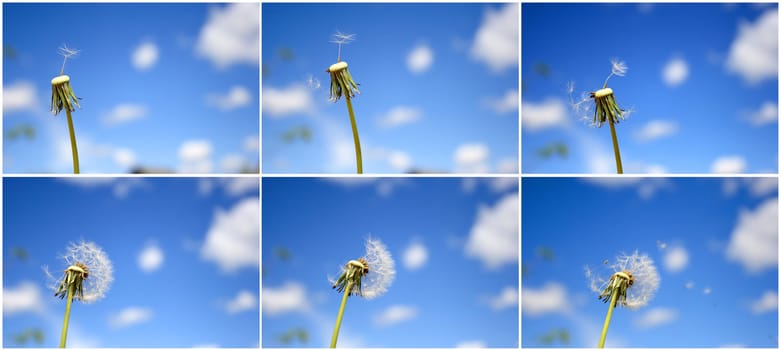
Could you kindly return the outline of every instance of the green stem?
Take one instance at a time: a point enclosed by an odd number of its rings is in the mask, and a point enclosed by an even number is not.
[[[616,160],[617,172],[619,174],[623,174],[623,170],[617,137],[612,116],[608,117],[611,133],[615,159]]]
[[[362,162],[361,147],[359,138],[358,131],[353,109],[351,102],[351,98],[349,96],[345,96],[351,123],[354,140],[356,157],[357,167],[357,174],[363,174],[362,166]]]
[[[613,288],[611,297],[611,301],[609,307],[603,327],[599,343],[597,348],[604,348],[605,341],[606,339],[608,328],[612,318],[612,314],[614,309],[616,305],[619,288]]]
[[[77,148],[76,139],[70,108],[69,110],[66,106],[66,112],[69,130],[71,144],[73,163],[74,174],[80,174],[79,165],[78,152]]]
[[[342,321],[347,300],[354,283],[348,282],[346,287],[343,293],[343,296],[332,336],[332,339],[330,344],[330,348],[336,348],[337,340]],[[349,98],[348,101],[349,104]]]
[[[61,337],[59,348],[66,348],[66,341],[69,322],[70,314],[74,291],[75,283],[70,283],[68,288],[67,295],[67,299],[66,308]]]

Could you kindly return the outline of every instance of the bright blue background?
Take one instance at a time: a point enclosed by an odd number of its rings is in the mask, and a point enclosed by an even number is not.
[[[584,267],[599,268],[606,258],[612,263],[620,252],[631,254],[636,250],[649,255],[653,259],[661,277],[660,286],[655,297],[647,306],[635,311],[619,308],[615,310],[608,334],[608,344],[623,347],[674,347],[683,348],[718,347],[730,344],[741,344],[747,347],[777,348],[778,311],[753,315],[748,306],[767,290],[778,292],[778,267],[763,270],[757,274],[747,273],[741,264],[727,260],[725,249],[742,211],[753,211],[761,204],[778,196],[777,189],[761,196],[751,195],[743,179],[697,178],[666,178],[645,179],[633,185],[606,187],[591,180],[572,178],[527,178],[522,180],[522,262],[526,271],[522,280],[522,288],[540,289],[548,282],[557,282],[566,287],[571,314],[548,314],[533,316],[524,313],[522,319],[522,346],[527,347],[541,347],[540,337],[554,329],[567,328],[572,337],[569,347],[596,347],[607,308],[589,288],[589,282],[584,273]],[[673,308],[679,315],[674,322],[649,329],[639,329],[633,325],[645,312],[656,307]],[[664,249],[660,249],[657,242],[667,243],[666,250],[678,245],[688,250],[689,264],[683,271],[672,273],[663,267]],[[737,181],[740,187],[733,195],[724,194],[725,181]],[[638,191],[641,186],[651,186],[656,189],[650,197],[641,197]],[[551,249],[556,257],[551,261],[545,260],[538,252],[541,248]],[[687,281],[694,281],[694,289],[685,288]],[[711,287],[712,293],[707,295],[703,293],[704,287]]]
[[[54,347],[58,345],[65,303],[53,295],[46,285],[47,281],[42,266],[47,265],[54,275],[66,267],[58,256],[65,253],[68,242],[93,241],[107,253],[114,266],[114,281],[104,299],[88,305],[74,302],[70,321],[69,344],[90,342],[97,347],[151,347],[164,348],[191,347],[202,344],[216,344],[223,347],[255,347],[259,341],[259,309],[232,314],[225,312],[223,304],[235,298],[240,290],[246,290],[258,296],[259,277],[257,268],[241,268],[232,273],[223,273],[216,263],[201,259],[199,250],[218,210],[227,211],[246,198],[257,198],[258,192],[248,191],[237,197],[222,190],[217,179],[212,192],[207,195],[199,191],[199,182],[209,179],[177,178],[160,178],[144,179],[123,198],[114,195],[115,184],[88,187],[73,184],[63,179],[41,178],[5,178],[3,189],[3,289],[14,288],[22,281],[33,281],[41,290],[45,311],[41,314],[27,312],[3,316],[3,347],[15,346],[13,336],[29,328],[40,328],[46,336],[42,347]],[[108,324],[112,316],[127,307],[144,307],[152,310],[153,317],[147,322],[116,329]],[[155,241],[164,253],[164,261],[159,269],[150,273],[142,272],[137,263],[138,256],[149,241]],[[10,254],[15,247],[27,250],[29,258],[23,262]]]
[[[37,133],[35,140],[19,139],[11,141],[4,137],[4,170],[8,173],[71,173],[70,152],[66,162],[58,161],[55,142],[63,142],[69,147],[65,111],[55,117],[49,113],[51,88],[50,80],[59,74],[63,59],[56,50],[64,44],[82,51],[75,59],[69,59],[65,68],[82,108],[72,113],[79,147],[82,173],[125,173],[130,170],[115,163],[110,156],[100,155],[101,147],[127,148],[135,152],[137,165],[172,171],[179,169],[178,151],[183,142],[190,140],[207,140],[212,143],[214,172],[223,172],[220,164],[225,155],[240,155],[253,170],[259,164],[258,152],[245,151],[243,141],[249,137],[257,137],[259,132],[259,70],[257,65],[239,64],[220,69],[207,59],[197,55],[195,47],[201,28],[207,23],[210,9],[224,9],[224,5],[209,4],[3,4],[3,45],[15,48],[18,59],[3,59],[4,87],[19,81],[28,81],[34,84],[38,96],[39,112],[21,111],[4,115],[3,123],[6,131],[18,125],[32,125]],[[206,96],[212,94],[224,95],[234,86],[244,86],[252,97],[249,105],[225,112],[207,103]],[[147,106],[146,118],[111,127],[104,124],[101,118],[116,106],[125,102]],[[158,46],[159,59],[150,70],[139,71],[131,65],[131,55],[138,46],[149,39]]]
[[[370,235],[386,244],[396,263],[396,278],[387,293],[375,299],[349,298],[339,338],[342,347],[350,340],[354,347],[453,347],[464,341],[482,341],[486,346],[512,348],[518,345],[518,305],[498,310],[491,309],[486,299],[499,294],[503,287],[518,287],[518,266],[516,261],[489,270],[478,259],[465,256],[464,246],[481,207],[494,207],[500,199],[517,192],[517,185],[498,192],[490,188],[490,180],[478,180],[473,190],[466,191],[462,179],[450,178],[382,179],[362,184],[358,179],[329,180],[306,178],[266,178],[263,182],[262,264],[264,268],[263,288],[279,288],[286,282],[296,282],[305,285],[312,310],[306,313],[262,314],[263,347],[280,347],[279,336],[292,328],[305,327],[311,336],[309,343],[292,342],[295,347],[328,347],[342,295],[332,290],[327,276],[337,277],[343,264],[364,254],[364,239]],[[390,305],[414,305],[418,310],[418,316],[409,321],[385,327],[376,326],[373,319]],[[414,241],[424,244],[428,251],[428,262],[418,270],[409,270],[401,263],[404,250]],[[293,258],[287,262],[277,259],[275,249],[286,248]],[[381,195],[377,190],[385,186],[393,187],[389,194]]]
[[[271,117],[265,110],[263,119],[264,173],[352,173],[354,166],[335,169],[327,151],[334,145],[334,134],[349,142],[351,153],[353,147],[347,108],[344,101],[328,102],[330,77],[323,71],[336,61],[338,46],[330,41],[335,31],[357,35],[355,41],[342,47],[342,60],[349,62],[349,69],[361,92],[353,101],[364,156],[364,171],[368,173],[399,173],[377,154],[381,150],[394,150],[407,153],[412,159],[411,169],[442,172],[455,172],[453,154],[460,144],[483,143],[490,149],[490,171],[495,173],[501,159],[518,159],[518,129],[517,108],[501,115],[485,106],[487,98],[502,98],[510,90],[518,91],[517,65],[495,73],[487,65],[472,58],[469,51],[476,32],[489,8],[495,12],[509,5],[496,4],[262,4],[262,62],[268,74],[264,74],[263,88],[283,89],[298,84],[306,86],[309,75],[321,81],[320,89],[310,89],[316,111],[310,115],[298,113],[282,117]],[[377,120],[396,106],[412,106],[422,110],[421,120],[416,123],[389,129],[379,128]],[[429,70],[421,74],[413,74],[406,65],[407,55],[420,43],[426,43],[434,53],[434,61]],[[312,142],[282,142],[282,135],[298,125],[312,129]],[[295,54],[291,62],[280,59],[279,49],[289,49]]]
[[[574,99],[579,100],[581,93],[599,89],[610,72],[610,58],[622,58],[630,68],[625,77],[611,77],[608,86],[613,88],[618,104],[623,108],[635,107],[635,113],[616,127],[625,171],[646,174],[651,166],[659,166],[669,173],[710,173],[713,161],[724,155],[740,155],[746,160],[746,173],[777,172],[778,122],[757,126],[750,125],[745,114],[758,110],[764,102],[778,103],[778,79],[766,79],[754,85],[748,83],[738,74],[729,72],[725,63],[731,44],[737,36],[740,24],[754,23],[765,11],[777,11],[776,5],[727,4],[657,4],[644,8],[646,4],[522,4],[522,72],[523,80],[522,103],[538,104],[555,97],[568,106],[567,82],[575,81]],[[589,154],[598,152],[609,157],[609,171],[615,169],[609,127],[596,128],[590,126],[593,109],[587,123],[579,121],[581,116],[569,108],[567,116],[571,131],[559,128],[536,131],[522,130],[522,172],[527,173],[593,173],[588,164]],[[635,133],[652,120],[664,120],[678,122],[678,134],[645,143],[635,140]],[[681,85],[670,87],[662,80],[662,69],[672,58],[682,57],[689,65],[689,76]],[[544,159],[536,152],[553,142],[565,142],[569,147],[569,157]],[[535,72],[537,63],[545,63],[551,70],[547,78]]]

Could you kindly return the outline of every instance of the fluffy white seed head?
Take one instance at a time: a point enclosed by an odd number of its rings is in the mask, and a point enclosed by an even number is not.
[[[628,271],[634,278],[634,283],[627,289],[626,307],[636,309],[645,306],[653,297],[660,284],[660,278],[656,268],[652,259],[646,255],[636,251],[631,255],[627,255],[623,253],[618,256],[613,264],[607,265],[605,271],[595,271],[586,266],[586,278],[589,280],[592,291],[598,294],[602,292],[610,281],[610,277],[614,274],[624,271]]]
[[[378,239],[368,238],[365,243],[366,251],[364,258],[369,266],[369,273],[364,277],[363,286],[363,291],[362,296],[368,299],[372,299],[381,295],[387,292],[388,288],[393,281],[396,273],[395,268],[395,263],[390,253],[382,242]]]
[[[93,242],[82,241],[78,243],[70,243],[65,253],[61,258],[65,263],[62,270],[70,268],[77,263],[82,264],[87,267],[88,276],[83,282],[83,302],[90,303],[103,298],[109,289],[113,281],[113,266],[107,254],[97,245]],[[61,281],[61,277],[57,279],[47,268],[43,268],[50,280],[50,289],[56,291]]]

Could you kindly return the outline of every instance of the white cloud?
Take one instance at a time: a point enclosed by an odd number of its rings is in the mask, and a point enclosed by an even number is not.
[[[619,177],[601,178],[595,177],[593,178],[584,178],[584,181],[609,189],[615,190],[628,188],[632,188],[636,189],[639,196],[643,199],[650,199],[660,190],[671,186],[667,179],[656,177],[625,177],[617,178]]]
[[[688,253],[686,249],[680,246],[675,246],[666,250],[663,260],[664,265],[667,270],[674,273],[681,271],[687,267],[689,261],[689,257]]]
[[[235,314],[244,311],[251,311],[256,309],[258,305],[258,298],[255,294],[251,292],[246,290],[242,290],[237,294],[235,298],[231,300],[226,304],[225,309],[229,314]]]
[[[759,110],[751,112],[749,115],[749,120],[751,124],[755,126],[759,126],[779,121],[778,120],[778,105],[774,102],[768,101],[763,103]]]
[[[29,312],[36,313],[40,313],[44,311],[44,304],[41,290],[38,285],[30,281],[22,281],[14,287],[5,288],[3,292],[3,311],[4,315],[11,315],[19,313],[25,313]]]
[[[118,165],[125,168],[130,168],[136,164],[136,158],[135,154],[132,150],[125,148],[116,148],[113,154],[114,162]]]
[[[488,9],[483,18],[483,20],[475,35],[473,43],[470,50],[472,58],[485,63],[495,72],[500,72],[508,68],[518,67],[518,62],[520,49],[519,46],[519,8],[518,4],[509,4],[498,10]]]
[[[399,151],[392,151],[388,156],[388,162],[395,170],[400,171],[406,171],[410,169],[412,165],[412,159],[407,153]]]
[[[635,325],[640,328],[651,328],[674,322],[678,317],[678,313],[676,310],[669,308],[656,307],[645,312],[633,321]]]
[[[211,260],[217,263],[224,272],[232,272],[243,267],[259,267],[260,221],[260,206],[258,198],[246,198],[227,211],[217,209],[201,250],[201,256],[207,260]]]
[[[748,82],[754,84],[766,79],[778,79],[778,14],[774,8],[766,11],[753,23],[741,23],[738,32],[737,36],[731,45],[726,63],[728,70],[739,74]]]
[[[422,113],[421,109],[415,107],[401,106],[393,108],[386,114],[378,118],[377,121],[378,126],[382,128],[392,128],[417,122],[421,119]]]
[[[712,293],[712,289],[709,287],[705,287],[703,290],[703,294],[708,295]]]
[[[148,70],[154,66],[158,60],[159,56],[159,51],[157,46],[155,43],[147,41],[139,45],[133,52],[131,60],[133,65],[137,70],[142,71]]]
[[[113,187],[113,192],[116,197],[122,199],[127,197],[131,190],[144,187],[145,183],[142,178],[131,178],[127,177],[119,178],[113,178],[101,177],[97,178],[83,177],[73,177],[69,178],[62,178],[62,181],[85,188]]]
[[[103,116],[103,122],[109,126],[113,126],[137,120],[144,118],[148,111],[147,107],[139,104],[125,103],[116,106],[110,111]]]
[[[301,113],[306,114],[312,112],[314,105],[310,89],[302,85],[292,85],[286,88],[276,88],[270,87],[262,89],[262,109],[269,117],[278,118],[293,114],[297,114]]]
[[[746,168],[746,163],[743,157],[737,156],[731,155],[733,156],[723,156],[719,158],[714,161],[711,167],[711,172],[721,174],[735,174],[744,172]]]
[[[259,152],[260,148],[260,140],[258,135],[254,135],[250,136],[247,136],[244,140],[243,145],[244,147],[244,151],[252,153],[255,153]]]
[[[480,207],[476,220],[471,229],[465,249],[468,256],[479,258],[487,268],[497,268],[505,264],[517,263],[519,254],[519,197],[517,193],[505,195],[494,207]]]
[[[221,167],[223,172],[228,173],[237,173],[241,171],[241,170],[247,163],[244,157],[240,155],[236,154],[228,154],[223,157],[221,163]]]
[[[772,198],[765,201],[754,210],[741,210],[737,223],[732,232],[726,251],[727,259],[741,263],[744,268],[750,272],[756,273],[768,268],[778,268],[778,198]]]
[[[499,161],[497,167],[498,173],[503,173],[507,174],[518,173],[519,169],[518,158],[504,158]]]
[[[211,9],[207,22],[201,29],[196,46],[196,50],[199,55],[210,60],[219,68],[225,68],[234,64],[245,63],[253,65],[259,64],[260,40],[260,12],[258,4],[246,3],[234,3],[220,8],[215,7]]]
[[[257,178],[247,177],[235,177],[233,178],[222,178],[221,182],[224,186],[226,193],[232,196],[240,196],[246,194],[259,195],[259,181]]]
[[[547,98],[544,102],[538,103],[528,102],[524,102],[521,108],[521,124],[523,129],[532,132],[553,128],[566,126],[568,123],[567,114],[568,116],[567,107],[561,99],[555,98]]]
[[[305,287],[301,284],[296,282],[287,282],[278,288],[270,287],[263,287],[261,300],[263,313],[269,315],[276,315],[294,312],[306,312],[310,308]]]
[[[641,142],[646,142],[673,135],[678,132],[678,125],[675,121],[653,120],[647,123],[639,130],[635,134],[636,139]]]
[[[465,341],[459,342],[456,346],[456,348],[485,348],[487,347],[485,342],[480,340],[467,340],[469,341]]]
[[[427,249],[425,245],[419,242],[414,242],[406,248],[403,254],[403,263],[406,268],[410,270],[416,270],[424,266],[428,259],[428,253]]]
[[[567,292],[565,288],[562,284],[555,282],[548,282],[543,287],[538,289],[527,287],[523,287],[521,291],[521,309],[523,313],[529,316],[538,316],[551,313],[566,313],[570,311],[570,307],[568,303]]]
[[[757,300],[753,301],[750,306],[752,313],[756,315],[778,310],[778,294],[774,291],[765,291],[761,297]]]
[[[486,106],[493,110],[498,114],[503,114],[517,110],[519,106],[519,97],[518,90],[508,90],[503,97],[499,98],[488,98],[485,102]]]
[[[180,163],[180,171],[187,173],[206,173],[211,172],[213,167],[211,158],[213,153],[211,142],[204,140],[190,140],[184,142],[180,147],[178,152]]]
[[[488,165],[489,151],[488,147],[481,143],[467,143],[459,146],[454,153],[454,159],[456,166],[456,171],[464,173],[485,173],[489,171]]]
[[[685,284],[685,288],[688,289],[693,289],[695,285],[696,284],[692,281],[687,281]]]
[[[519,296],[518,290],[514,287],[506,287],[502,289],[499,295],[493,296],[490,298],[489,303],[490,307],[494,310],[500,310],[508,308],[518,306]]]
[[[152,318],[153,314],[152,310],[148,308],[138,307],[129,307],[122,310],[118,313],[112,316],[109,321],[110,325],[115,328],[122,328],[146,322]]]
[[[677,86],[683,83],[688,78],[689,74],[689,67],[686,61],[680,58],[673,58],[664,66],[662,74],[663,81],[669,86]]]
[[[422,73],[426,71],[430,68],[434,61],[434,52],[428,45],[424,44],[419,44],[408,54],[406,63],[409,70],[413,73],[418,74]]]
[[[3,87],[3,114],[25,111],[36,111],[38,108],[38,100],[35,86],[32,82],[26,81],[18,81]]]
[[[139,268],[148,273],[156,270],[160,268],[164,261],[164,253],[162,249],[154,242],[149,242],[140,253],[138,257],[138,262]]]
[[[215,94],[211,94],[207,96],[207,102],[212,105],[223,111],[228,111],[249,105],[252,100],[252,96],[249,91],[249,90],[242,86],[233,86],[225,95]]]
[[[764,196],[778,191],[778,183],[777,178],[773,177],[763,177],[759,178],[746,178],[742,179],[747,183],[750,193],[755,196],[758,197]]]
[[[415,307],[406,305],[394,305],[385,309],[381,314],[377,315],[374,319],[375,324],[381,327],[389,326],[410,320],[416,317],[419,311]]]

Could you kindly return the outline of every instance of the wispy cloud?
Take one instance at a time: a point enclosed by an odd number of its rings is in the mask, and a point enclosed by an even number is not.
[[[393,305],[387,308],[374,318],[374,321],[377,326],[386,327],[414,319],[418,315],[418,311],[416,307],[407,305]]]
[[[417,122],[422,118],[422,111],[420,108],[407,106],[399,106],[393,108],[384,115],[378,118],[377,121],[378,126],[382,128],[392,128],[410,124]]]
[[[142,119],[147,115],[148,109],[145,105],[133,103],[124,103],[116,106],[102,117],[103,121],[107,126],[114,126]]]
[[[249,105],[252,100],[252,96],[247,88],[240,86],[234,86],[225,94],[211,94],[207,96],[207,102],[212,105],[223,111],[228,111]]]
[[[640,328],[651,328],[671,323],[675,321],[678,317],[678,313],[675,309],[658,307],[646,311],[634,320],[634,325]]]
[[[142,307],[128,307],[110,317],[109,324],[115,328],[123,328],[146,322],[152,319],[153,315],[153,311],[151,309]]]
[[[678,130],[678,125],[675,121],[657,120],[651,120],[639,129],[635,134],[636,141],[647,142],[674,135]]]

